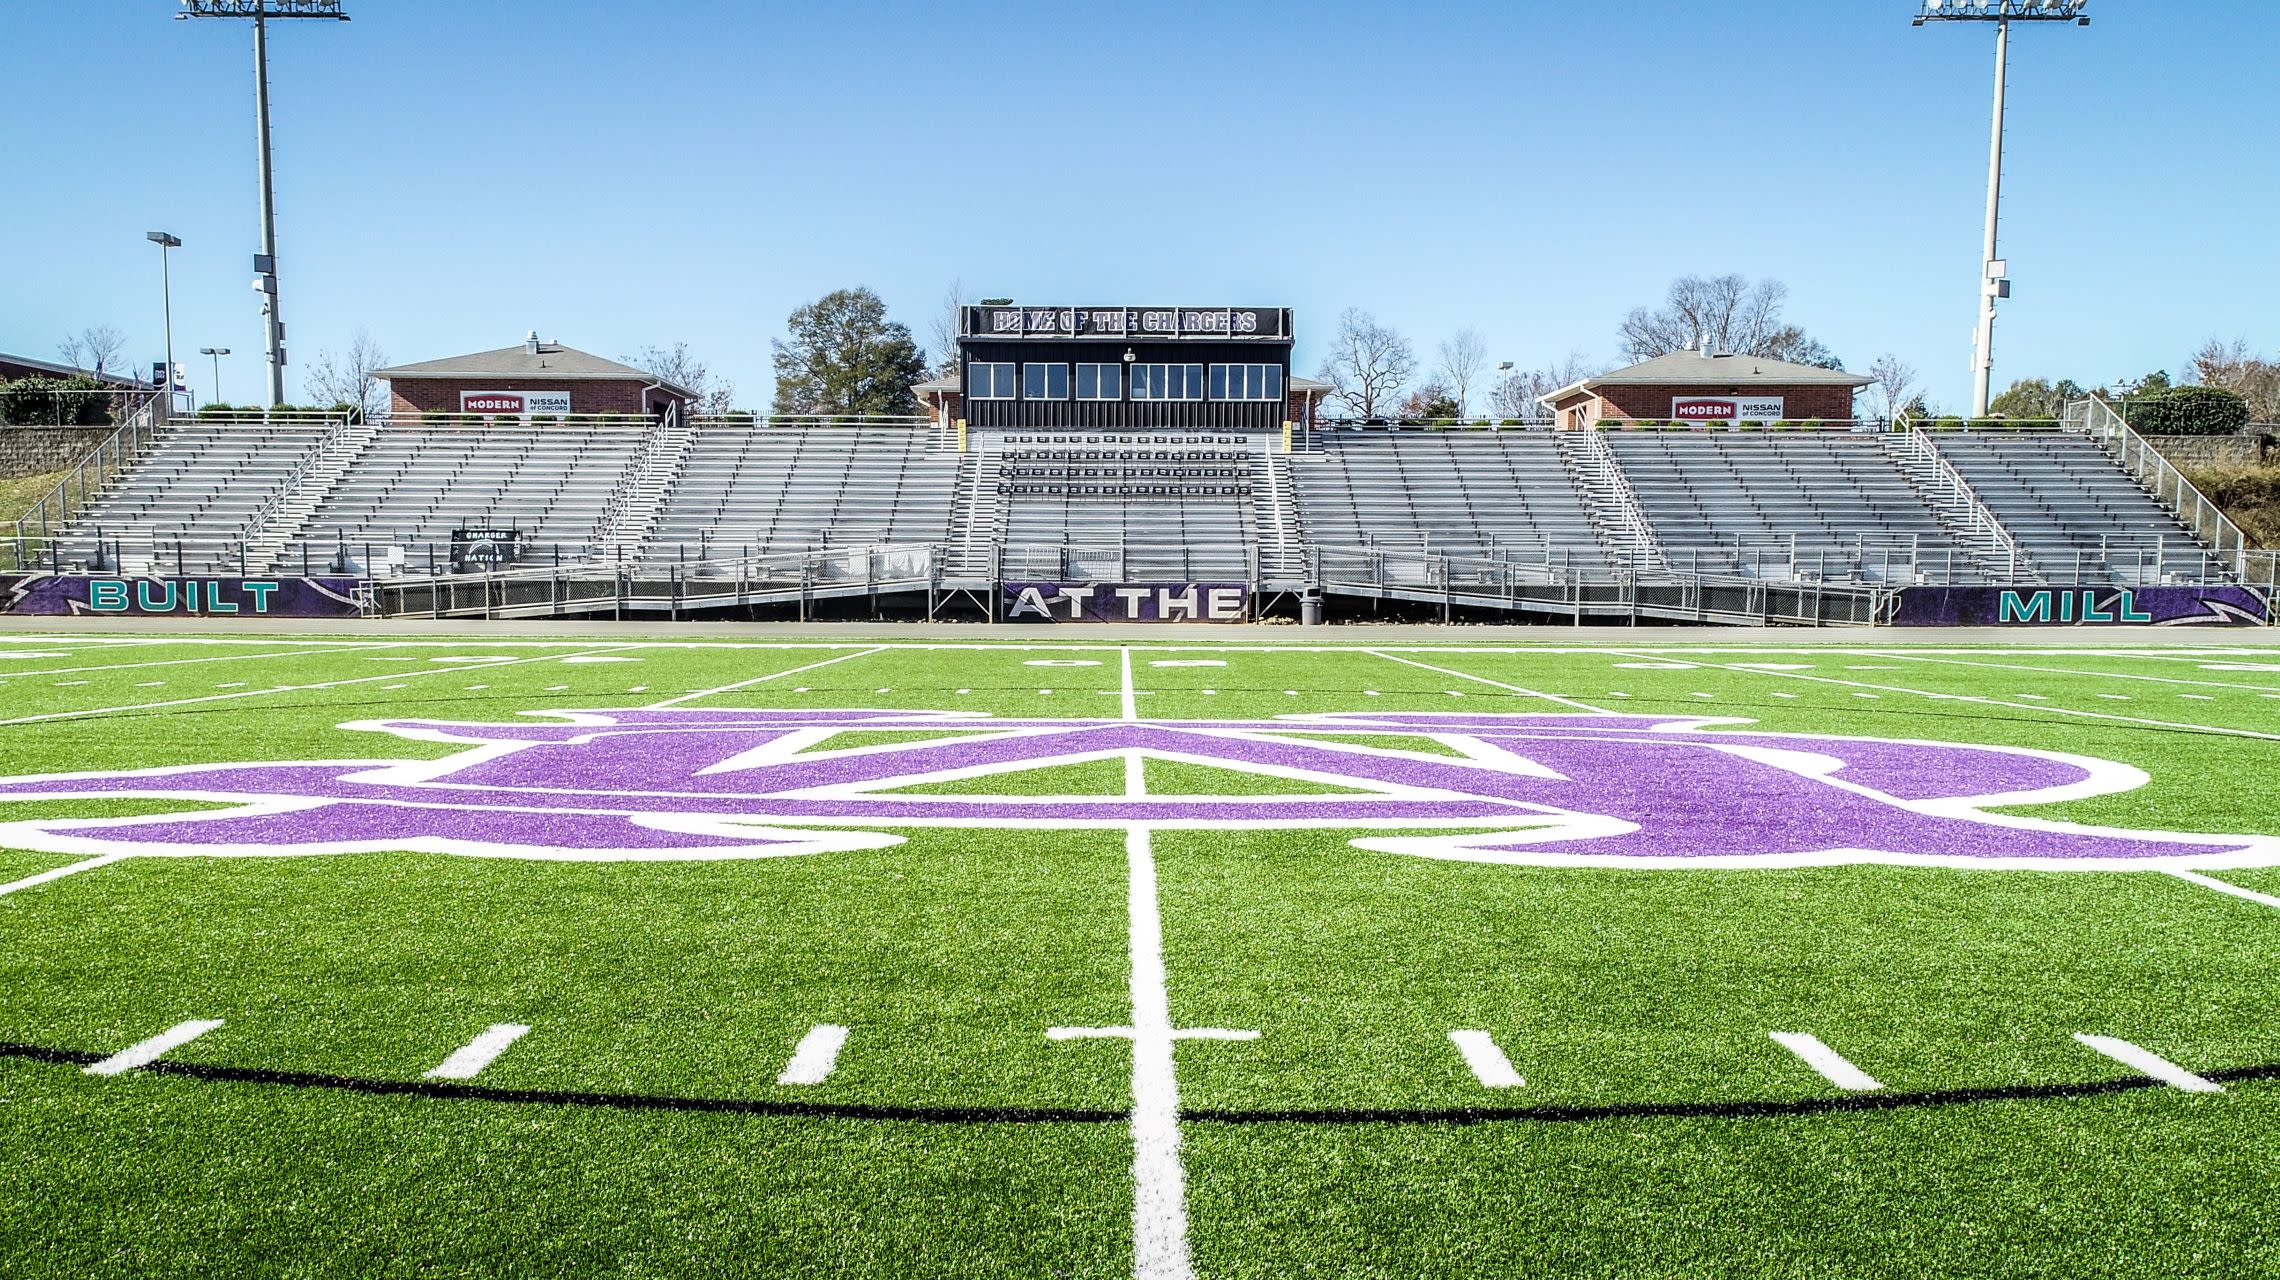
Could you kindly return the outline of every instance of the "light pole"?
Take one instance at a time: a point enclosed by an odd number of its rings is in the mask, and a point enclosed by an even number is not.
[[[1997,29],[1993,121],[1981,275],[1979,280],[1980,310],[1975,340],[1973,417],[1984,417],[1989,411],[1993,361],[1992,349],[1997,301],[2011,296],[2007,264],[1999,255],[1999,211],[2005,136],[2009,32],[2012,22],[2059,22],[2086,27],[2091,21],[2084,13],[2088,0],[1921,0],[1922,8],[1911,24],[1919,27],[1928,22],[1959,21],[1993,22]]]
[[[219,391],[219,379],[218,366],[220,357],[231,354],[231,349],[226,347],[206,347],[200,349],[200,354],[206,354],[212,357],[213,373],[214,397],[213,403],[218,404],[222,403]]]
[[[163,231],[146,232],[146,239],[160,247],[162,262],[162,301],[164,317],[165,339],[164,403],[166,416],[171,417],[174,410],[174,385],[175,365],[171,326],[171,297],[169,251],[183,243],[179,237]]]
[[[1499,396],[1499,420],[1506,416],[1520,417],[1511,401],[1510,387],[1511,375],[1515,363],[1511,361],[1502,361],[1496,366],[1500,377]]]
[[[182,0],[176,19],[199,17],[249,18],[253,21],[257,126],[258,175],[260,188],[261,248],[254,261],[254,289],[262,294],[270,408],[284,403],[285,332],[279,302],[269,92],[266,49],[266,20],[273,18],[315,18],[348,21],[350,16],[341,11],[341,0]]]

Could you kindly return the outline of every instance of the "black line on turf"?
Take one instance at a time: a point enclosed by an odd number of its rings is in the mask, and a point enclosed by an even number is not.
[[[1183,1122],[1214,1125],[1413,1126],[1459,1127],[1498,1123],[1568,1124],[1655,1118],[1752,1120],[1808,1117],[1828,1114],[1932,1109],[1990,1102],[2078,1099],[2168,1087],[2152,1077],[2132,1076],[2100,1081],[2002,1086],[1893,1093],[1864,1093],[1788,1100],[1625,1103],[1482,1108],[1186,1109],[1180,1115]],[[1085,1124],[1126,1123],[1127,1111],[1076,1107],[1003,1107],[830,1103],[504,1088],[431,1080],[399,1080],[163,1061],[140,1069],[141,1073],[206,1081],[347,1092],[364,1095],[600,1109],[897,1122],[938,1125]],[[0,1041],[0,1058],[85,1067],[103,1059],[104,1054]],[[2222,1083],[2280,1080],[2280,1063],[2202,1071],[2203,1078]]]

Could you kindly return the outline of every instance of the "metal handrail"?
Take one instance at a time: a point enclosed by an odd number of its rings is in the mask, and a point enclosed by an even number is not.
[[[1931,465],[1940,481],[1950,488],[1951,495],[1961,499],[1971,534],[1990,537],[2004,553],[2006,576],[2015,578],[2023,564],[2029,564],[2031,559],[2022,551],[2015,538],[1954,464],[1926,434],[1910,415],[1903,413],[1895,423],[1902,447],[1912,451],[1914,457]]]
[[[1607,484],[1615,500],[1615,523],[1628,540],[1630,550],[1646,569],[1669,569],[1669,561],[1633,486],[1611,447],[1596,428],[1581,432],[1581,449],[1591,457],[1596,477]]]
[[[13,521],[13,543],[21,560],[26,543],[58,538],[74,519],[140,456],[141,451],[166,422],[162,409],[162,394],[152,390],[130,409],[114,431],[85,456],[57,486]],[[37,533],[27,531],[27,525],[36,523]]]
[[[2071,403],[2066,407],[2065,429],[2088,435],[2177,516],[2184,524],[2239,579],[2247,579],[2252,542],[2245,533],[2103,399],[2093,398]]]

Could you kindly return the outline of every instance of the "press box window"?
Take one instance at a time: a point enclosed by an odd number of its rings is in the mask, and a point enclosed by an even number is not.
[[[1069,398],[1069,366],[1057,363],[1029,363],[1022,366],[1022,398],[1029,400],[1065,400]]]
[[[1076,399],[1082,400],[1112,401],[1122,399],[1122,366],[1115,364],[1080,364],[1075,366]]]
[[[1282,398],[1282,370],[1278,364],[1230,364],[1210,366],[1210,399],[1225,401],[1276,401]]]
[[[1016,398],[1015,363],[978,362],[969,364],[967,397],[976,400],[1010,400]]]
[[[1132,367],[1132,399],[1139,400],[1196,401],[1204,399],[1204,366],[1199,364],[1137,364]]]

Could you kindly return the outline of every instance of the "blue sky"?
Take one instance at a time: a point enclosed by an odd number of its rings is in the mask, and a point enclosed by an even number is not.
[[[757,405],[768,388],[768,343],[793,307],[839,285],[869,284],[922,339],[947,287],[1034,302],[1286,305],[1297,309],[1303,366],[1342,307],[1368,308],[1428,352],[1457,327],[1481,329],[1495,358],[1542,365],[1572,351],[1611,361],[1617,320],[1683,273],[1739,272],[1789,283],[1789,313],[1858,370],[1887,350],[1915,364],[1945,406],[1967,400],[1993,33],[1966,24],[1910,29],[1913,0],[1540,3],[983,4],[352,0],[353,23],[282,22],[272,40],[285,316],[297,367],[364,327],[398,361],[510,345],[527,329],[611,357],[682,340]],[[2094,26],[2025,28],[2015,42],[2005,246],[2018,292],[2000,320],[1997,374],[2105,381],[2183,362],[2209,336],[2280,350],[2280,93],[2270,75],[2280,9],[2262,0],[2093,0]],[[246,402],[261,394],[249,30],[241,21],[171,21],[167,0],[15,5],[0,26],[0,133],[13,182],[0,207],[0,350],[51,359],[63,333],[106,322],[127,332],[138,363],[161,352],[157,255],[144,231],[174,230],[177,353],[225,344],[224,396]]]

